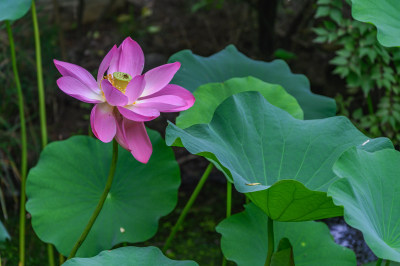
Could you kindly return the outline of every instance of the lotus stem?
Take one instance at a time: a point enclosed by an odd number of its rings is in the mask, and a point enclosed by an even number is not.
[[[193,192],[185,206],[176,223],[172,229],[163,247],[162,251],[165,252],[169,247],[174,237],[184,220],[187,214],[197,197],[213,168],[213,164],[209,163],[201,178],[195,188]]]
[[[18,99],[21,133],[21,181],[20,204],[19,231],[19,265],[25,265],[25,233],[26,215],[25,206],[26,196],[25,191],[27,168],[27,144],[26,127],[24,109],[24,102],[22,90],[17,66],[15,48],[10,22],[7,21],[5,22],[8,34],[10,46],[12,65],[16,87],[17,87]]]
[[[52,244],[47,244],[48,261],[48,262],[50,266],[55,266],[54,257],[54,250]]]
[[[47,131],[46,118],[45,101],[43,79],[42,63],[41,50],[40,38],[38,22],[37,17],[35,4],[34,0],[32,0],[32,4],[31,8],[32,12],[32,16],[34,32],[35,48],[36,58],[37,78],[38,88],[39,104],[40,122],[42,142],[43,149],[47,144]]]
[[[113,153],[108,178],[103,192],[99,200],[98,204],[85,228],[77,242],[75,244],[70,254],[67,259],[68,260],[72,258],[76,255],[76,253],[80,247],[83,243],[89,233],[99,214],[102,208],[111,188],[115,172],[118,159],[118,144],[114,138],[113,143]]]
[[[270,266],[272,257],[274,250],[274,231],[273,226],[274,222],[268,215],[268,249],[267,258],[265,264],[265,266]]]

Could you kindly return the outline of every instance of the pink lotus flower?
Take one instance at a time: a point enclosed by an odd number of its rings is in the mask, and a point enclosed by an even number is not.
[[[169,83],[180,67],[180,62],[162,65],[141,75],[144,65],[144,56],[142,48],[128,36],[119,47],[115,45],[106,55],[100,65],[97,76],[97,82],[89,72],[81,67],[70,63],[54,60],[55,65],[63,77],[57,80],[58,87],[65,93],[81,101],[95,104],[91,112],[90,120],[93,133],[99,139],[104,142],[110,142],[115,137],[120,145],[131,152],[136,159],[143,163],[147,163],[152,152],[152,146],[143,122],[157,118],[161,112],[176,112],[188,109],[193,105],[195,100],[192,94],[180,86]]]

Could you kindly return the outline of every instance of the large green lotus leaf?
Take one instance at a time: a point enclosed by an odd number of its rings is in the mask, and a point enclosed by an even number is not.
[[[209,124],[198,124],[185,129],[180,128],[170,123],[167,129],[166,136],[167,145],[171,145],[178,139],[191,154],[198,154],[208,158],[213,154],[213,159],[224,167],[220,167],[226,176],[231,176],[237,190],[242,193],[248,193],[249,197],[273,219],[281,221],[299,221],[320,219],[344,214],[342,208],[334,205],[331,198],[327,197],[326,192],[330,184],[338,179],[332,171],[333,164],[342,152],[353,146],[360,145],[367,149],[375,150],[384,147],[393,147],[389,139],[383,138],[370,140],[354,127],[346,117],[335,117],[318,120],[299,120],[294,118],[286,112],[272,105],[258,92],[243,92],[234,95],[225,100],[217,109],[212,120]]]
[[[0,222],[0,243],[4,242],[8,239],[12,239],[11,238],[9,234],[1,221]]]
[[[344,216],[346,221],[349,225],[362,231],[366,242],[376,256],[382,258],[400,262],[400,157],[400,153],[395,150],[388,149],[371,153],[353,148],[342,155],[334,165],[333,170],[341,179],[334,183],[328,191],[336,204],[344,206]]]
[[[328,226],[321,222],[308,221],[310,222],[303,222],[294,223],[286,222],[274,222],[274,230],[275,248],[281,238],[288,238],[292,244],[295,264],[297,266],[356,266],[356,258],[354,252],[346,248],[336,244],[329,232]],[[253,204],[247,204],[243,212],[234,215],[226,219],[219,224],[216,229],[222,236],[221,241],[221,247],[224,255],[227,259],[235,262],[239,266],[263,266],[266,260],[268,247],[268,219],[266,214]]]
[[[37,165],[30,171],[27,181],[27,210],[32,214],[32,224],[35,231],[41,240],[54,244],[63,255],[68,255],[90,218],[104,189],[110,166],[112,151],[112,143],[105,144],[92,138],[84,136],[76,136],[64,141],[60,141],[49,144],[44,150]],[[128,242],[132,243],[145,241],[153,236],[157,230],[159,218],[169,213],[175,207],[177,200],[177,191],[180,184],[180,173],[171,148],[166,146],[164,141],[156,131],[147,130],[153,145],[154,151],[148,164],[142,164],[136,161],[129,152],[120,147],[116,172],[110,192],[98,217],[84,243],[78,251],[77,256],[82,257],[94,256],[103,250],[108,249],[119,243]]]
[[[0,21],[9,20],[16,20],[20,18],[25,15],[28,11],[31,5],[32,0],[1,0],[0,3]]]
[[[183,50],[171,56],[169,62],[179,61],[182,65],[180,69],[174,77],[172,83],[180,85],[193,92],[201,85],[209,83],[222,82],[235,77],[243,77],[252,76],[260,79],[266,82],[283,86],[288,93],[295,97],[303,110],[305,119],[314,119],[334,116],[336,113],[336,105],[333,99],[323,96],[317,95],[311,92],[309,80],[303,75],[297,74],[293,74],[287,64],[282,60],[275,60],[271,62],[266,62],[254,60],[239,52],[233,45],[229,45],[223,50],[209,57],[204,57],[193,54],[190,50]]]
[[[74,258],[69,260],[62,265],[65,266],[102,266],[106,265],[111,266],[115,265],[124,266],[149,266],[153,265],[172,266],[194,266],[199,265],[193,261],[178,261],[172,260],[164,256],[160,250],[156,247],[136,247],[130,246],[128,247],[123,247],[112,250],[103,251],[95,257],[89,258]]]
[[[217,107],[226,99],[230,96],[237,93],[247,91],[258,91],[272,104],[286,111],[296,118],[303,119],[303,112],[295,98],[289,94],[279,85],[266,83],[254,77],[248,77],[244,78],[234,78],[222,83],[209,83],[201,86],[192,93],[196,99],[196,101],[192,108],[189,109],[180,113],[176,120],[176,125],[181,128],[186,128],[195,124],[209,123]]]
[[[377,28],[378,32],[377,36],[378,40],[382,45],[387,46],[400,46],[400,1],[396,0],[352,0],[352,14],[354,18],[360,21],[374,24]]]

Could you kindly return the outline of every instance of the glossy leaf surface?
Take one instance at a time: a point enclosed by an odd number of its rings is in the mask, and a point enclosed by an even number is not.
[[[272,104],[286,111],[296,118],[303,119],[303,112],[300,107],[295,98],[285,91],[282,86],[267,83],[252,77],[248,77],[244,78],[234,78],[222,83],[211,83],[203,85],[196,89],[193,94],[196,99],[196,101],[192,108],[189,109],[180,113],[176,120],[177,127],[186,128],[195,124],[209,123],[217,107],[226,99],[236,93],[247,91],[258,91]]]
[[[32,0],[1,0],[0,3],[0,23],[1,21],[10,20],[16,20],[20,18],[26,14],[30,8]]]
[[[331,235],[327,226],[321,222],[310,221],[294,223],[286,222],[274,222],[275,247],[281,238],[288,238],[293,247],[294,261],[296,266],[356,266],[356,255],[350,250],[335,243]],[[268,222],[267,215],[253,204],[247,204],[244,212],[231,216],[220,223],[217,227],[217,231],[222,235],[221,242],[221,247],[224,255],[227,259],[235,262],[239,266],[263,266],[266,260],[268,247]]]
[[[282,60],[275,60],[271,62],[266,62],[254,60],[239,52],[233,45],[229,45],[223,50],[209,57],[204,57],[193,54],[190,50],[183,50],[171,56],[169,62],[179,61],[182,65],[172,81],[172,83],[180,85],[193,92],[196,89],[201,85],[209,83],[222,82],[235,77],[245,77],[252,76],[272,84],[280,84],[290,94],[295,97],[304,112],[304,119],[314,119],[334,116],[336,113],[336,105],[334,100],[330,98],[312,93],[310,89],[310,84],[307,78],[303,75],[297,74],[293,74],[287,64]]]
[[[331,187],[328,192],[333,198],[335,203],[344,206],[344,216],[346,221],[349,225],[362,231],[366,242],[377,257],[400,262],[400,154],[398,151],[389,149],[370,153],[353,148],[343,154],[333,167],[334,171],[341,179],[334,183]]]
[[[167,144],[171,145],[178,139],[191,154],[199,154],[207,158],[211,158],[220,165],[226,175],[232,177],[236,189],[242,193],[248,193],[249,197],[273,219],[281,221],[294,221],[313,220],[342,215],[342,208],[334,205],[331,199],[326,194],[329,185],[338,179],[332,171],[333,164],[342,152],[353,146],[359,145],[366,149],[374,150],[393,146],[389,140],[383,138],[370,140],[354,127],[346,117],[336,117],[318,120],[299,120],[294,118],[286,112],[272,105],[260,94],[256,92],[243,92],[232,96],[223,102],[217,109],[212,120],[209,124],[198,124],[183,130],[172,124],[168,126],[166,136]]]
[[[194,266],[199,265],[193,261],[178,261],[172,260],[164,256],[159,248],[153,247],[136,247],[130,246],[128,247],[123,247],[116,249],[103,251],[98,255],[94,257],[90,258],[74,258],[69,260],[62,265],[65,266],[93,266],[116,265],[127,265],[144,266],[156,265],[175,266]]]
[[[90,218],[104,189],[110,166],[112,151],[112,143],[105,144],[95,139],[84,136],[76,136],[64,141],[53,142],[45,148],[36,167],[30,171],[27,181],[27,194],[28,198],[27,209],[32,214],[32,224],[35,231],[41,240],[54,244],[63,255],[68,255]],[[177,191],[180,184],[179,168],[176,162],[171,148],[167,147],[159,134],[154,131],[148,130],[154,149],[153,153],[148,164],[139,163],[132,157],[131,153],[120,147],[116,172],[110,192],[97,219],[84,243],[78,251],[77,256],[93,256],[106,249],[111,249],[114,245],[124,242],[132,243],[145,241],[153,236],[157,230],[159,218],[169,213],[175,207],[177,200]]]
[[[392,46],[400,46],[400,1],[396,0],[352,0],[352,14],[354,18],[360,21],[374,24],[377,28],[378,32],[377,36],[378,40],[382,45],[391,47]]]

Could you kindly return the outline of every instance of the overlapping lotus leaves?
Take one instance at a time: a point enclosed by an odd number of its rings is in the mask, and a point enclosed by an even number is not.
[[[193,94],[196,99],[196,101],[192,108],[189,109],[180,113],[176,120],[176,125],[181,128],[186,128],[196,124],[209,123],[217,107],[226,99],[236,93],[247,91],[258,91],[272,104],[286,111],[296,118],[303,119],[303,112],[295,98],[285,91],[282,86],[274,84],[270,84],[253,77],[247,77],[243,78],[233,78],[222,83],[211,83],[203,85],[196,89]]]
[[[32,224],[35,231],[41,240],[54,244],[63,255],[68,255],[90,218],[104,189],[110,165],[112,153],[112,143],[105,144],[95,139],[83,136],[77,136],[64,141],[55,142],[48,145],[41,154],[38,165],[30,171],[27,181],[27,210],[32,214]],[[110,192],[98,217],[89,234],[77,254],[78,257],[94,256],[103,250],[111,248],[115,245],[124,242],[132,243],[145,241],[153,236],[157,230],[159,218],[169,213],[175,207],[177,200],[177,191],[180,184],[180,173],[171,148],[166,146],[164,141],[157,132],[148,130],[154,149],[152,156],[148,164],[142,164],[136,161],[129,152],[120,147],[116,172]]]
[[[400,46],[400,2],[397,0],[352,0],[352,14],[354,18],[360,21],[374,24],[377,28],[377,36],[378,40],[382,45],[391,47],[394,46]]]
[[[328,192],[336,204],[344,206],[344,216],[346,221],[349,225],[362,231],[365,241],[377,257],[400,262],[400,154],[398,151],[389,149],[371,153],[353,148],[342,155],[334,165],[333,170],[341,179],[335,182],[331,187]]]
[[[317,95],[311,92],[309,80],[303,75],[297,74],[293,74],[287,64],[281,60],[275,60],[271,62],[266,62],[254,60],[239,52],[233,45],[229,45],[223,50],[209,57],[202,57],[194,54],[189,50],[183,50],[171,56],[168,62],[173,62],[177,61],[181,62],[182,66],[173,79],[172,83],[180,85],[193,92],[201,85],[209,83],[222,82],[235,77],[243,77],[252,76],[272,84],[280,84],[290,94],[295,97],[303,110],[305,119],[314,119],[334,116],[336,113],[336,105],[333,99],[323,96]]]
[[[273,219],[281,221],[299,221],[320,219],[344,214],[342,208],[334,205],[331,199],[326,194],[329,185],[338,179],[332,171],[333,164],[341,154],[350,147],[358,145],[369,150],[376,150],[386,147],[393,147],[390,141],[385,138],[370,140],[353,126],[346,117],[335,117],[318,120],[299,120],[294,118],[286,112],[272,105],[258,92],[243,92],[231,96],[218,107],[211,122],[207,124],[195,125],[185,129],[181,129],[172,124],[167,127],[166,140],[168,145],[172,144],[178,139],[191,154],[199,154],[207,158],[212,155],[214,160],[221,165],[226,176],[231,176],[237,190],[242,193],[248,193],[249,197]]]
[[[356,260],[355,254],[351,250],[336,244],[329,232],[328,226],[321,222],[308,221],[310,222],[287,223],[289,222],[274,222],[274,227],[275,247],[282,238],[288,238],[293,247],[295,266],[356,266]],[[268,222],[267,215],[253,204],[248,204],[243,212],[234,215],[226,219],[219,224],[216,229],[222,235],[221,242],[221,247],[224,255],[227,259],[235,262],[239,266],[263,266],[266,260],[268,245]]]
[[[8,239],[12,239],[11,238],[9,234],[4,226],[2,222],[0,222],[0,243],[4,242]]]
[[[0,23],[1,21],[10,20],[16,20],[20,18],[25,15],[28,11],[31,5],[32,0],[1,0],[0,3]]]
[[[128,247],[124,247],[112,250],[103,251],[95,257],[89,258],[74,258],[69,260],[62,265],[65,266],[86,266],[88,265],[93,266],[116,265],[124,265],[147,266],[153,265],[172,266],[194,266],[199,265],[193,261],[178,261],[172,260],[164,256],[158,248],[154,247],[134,247],[130,246]]]

